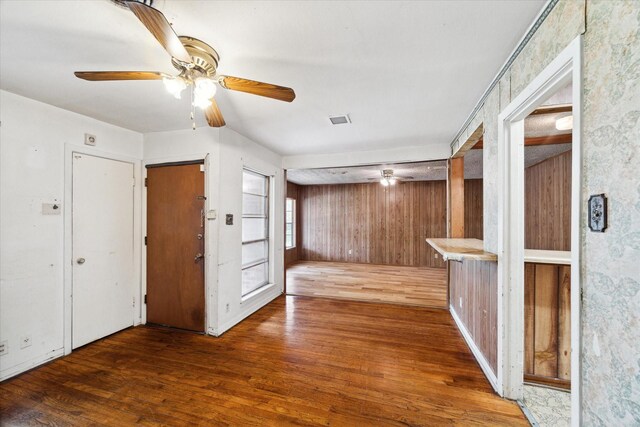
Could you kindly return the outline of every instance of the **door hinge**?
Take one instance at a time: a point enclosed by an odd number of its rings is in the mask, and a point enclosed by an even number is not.
[[[582,304],[584,300],[584,289],[582,288],[580,288],[580,303]]]
[[[147,304],[147,296],[145,293],[144,298],[144,304]]]
[[[144,239],[144,244],[146,247],[147,243],[147,236],[145,236]]]
[[[144,186],[147,187],[148,187],[148,178],[145,178],[144,181]]]
[[[132,306],[135,307],[135,297],[133,297],[133,301]]]

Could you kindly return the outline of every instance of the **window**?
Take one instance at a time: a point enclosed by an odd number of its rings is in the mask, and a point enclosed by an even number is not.
[[[296,200],[291,198],[286,198],[286,207],[285,228],[286,232],[285,239],[285,244],[287,249],[294,248],[296,245],[295,225],[296,221]]]
[[[269,177],[247,170],[243,170],[242,237],[242,297],[269,283]]]

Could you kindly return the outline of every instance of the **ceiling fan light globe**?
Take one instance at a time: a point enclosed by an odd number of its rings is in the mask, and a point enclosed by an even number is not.
[[[385,178],[382,178],[380,181],[381,184],[386,187],[387,186],[389,185],[389,181]]]
[[[216,92],[216,86],[213,80],[208,78],[200,77],[195,80],[194,85],[194,98],[200,98],[208,100],[214,96]]]
[[[212,105],[210,98],[205,98],[201,96],[194,96],[194,98],[193,105],[203,110],[207,108]]]
[[[393,177],[389,179],[389,184],[391,185],[395,185],[397,181],[397,179]]]
[[[178,77],[173,78],[171,77],[164,77],[163,80],[164,85],[167,91],[171,94],[177,99],[181,99],[181,92],[187,87],[186,83],[182,78]]]

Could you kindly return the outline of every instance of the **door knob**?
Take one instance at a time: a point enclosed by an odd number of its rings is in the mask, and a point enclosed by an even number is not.
[[[76,264],[84,264],[85,262],[85,258],[78,258],[76,262],[78,263]]]
[[[203,258],[205,256],[201,253],[197,253],[195,257],[195,261],[197,262],[198,260]]]

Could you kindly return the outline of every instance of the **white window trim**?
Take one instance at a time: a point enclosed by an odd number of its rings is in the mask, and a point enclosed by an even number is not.
[[[247,171],[261,175],[268,178],[268,236],[267,240],[268,244],[268,274],[267,282],[242,297],[242,281],[239,291],[241,295],[241,305],[251,302],[265,292],[271,289],[275,286],[274,279],[275,272],[274,268],[275,260],[275,205],[275,184],[276,179],[275,174],[245,165],[243,165],[242,171]]]

